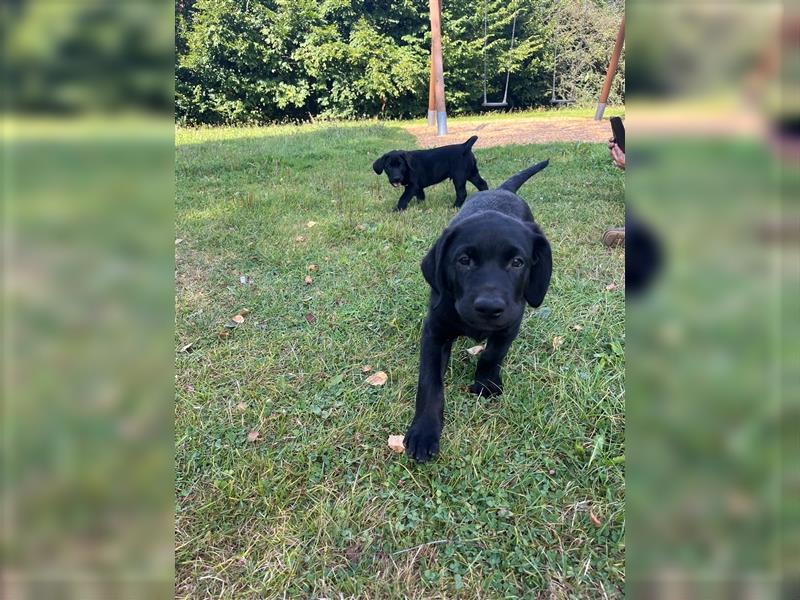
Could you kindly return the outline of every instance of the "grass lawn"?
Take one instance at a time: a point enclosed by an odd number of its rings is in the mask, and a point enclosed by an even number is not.
[[[466,394],[477,361],[464,351],[475,343],[465,338],[456,343],[446,383],[446,421],[439,458],[420,467],[385,447],[388,435],[404,433],[413,412],[420,332],[429,293],[418,264],[453,214],[453,187],[446,182],[428,190],[426,201],[400,214],[390,212],[400,193],[370,170],[373,159],[389,149],[415,146],[413,138],[397,126],[363,124],[181,130],[177,132],[176,317],[176,595],[181,598],[330,598],[621,597],[624,584],[624,256],[599,242],[605,228],[623,223],[623,175],[612,167],[603,144],[558,144],[497,147],[476,151],[482,175],[493,186],[534,161],[551,158],[551,165],[521,189],[553,247],[553,281],[543,307],[527,314],[504,366],[505,395],[493,402]],[[389,374],[382,388],[365,384],[364,364]],[[243,307],[250,311],[234,330],[223,325]]]

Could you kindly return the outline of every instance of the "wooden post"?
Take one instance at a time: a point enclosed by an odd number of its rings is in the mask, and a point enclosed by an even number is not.
[[[445,90],[443,72],[443,66],[441,32],[441,18],[439,0],[429,0],[432,42],[432,60],[434,77],[436,122],[437,126],[437,136],[447,135],[447,119],[445,101]]]
[[[616,72],[624,41],[625,27],[625,17],[623,16],[618,32],[604,83],[601,92],[594,119],[598,121],[602,119],[610,91],[614,76]]]
[[[428,113],[427,118],[428,126],[434,126],[436,123],[436,103],[435,80],[435,76],[433,58],[433,54],[431,52],[430,62],[429,87]]]

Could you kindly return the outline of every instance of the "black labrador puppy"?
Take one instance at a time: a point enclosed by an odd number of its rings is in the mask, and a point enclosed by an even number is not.
[[[427,150],[407,151],[391,151],[378,158],[373,165],[373,169],[378,176],[385,170],[390,183],[395,187],[404,186],[405,189],[399,200],[395,210],[405,210],[411,198],[415,196],[420,200],[425,200],[424,188],[441,182],[448,178],[452,180],[456,191],[455,207],[461,207],[466,197],[466,182],[470,181],[478,190],[488,190],[488,185],[478,172],[476,159],[471,149],[479,137],[473,136],[463,144],[450,145]]]
[[[534,219],[529,207],[515,192],[531,177],[550,163],[546,160],[520,172],[494,190],[475,193],[450,223],[421,263],[421,270],[431,289],[428,314],[423,329],[415,414],[404,440],[407,455],[422,463],[437,454],[443,425],[444,399],[443,377],[450,357],[452,344],[457,337],[465,335],[477,340],[487,340],[486,349],[480,354],[474,382],[469,389],[472,393],[488,397],[502,394],[501,364],[519,331],[526,302],[534,307],[540,306],[549,287],[552,265],[550,245]]]

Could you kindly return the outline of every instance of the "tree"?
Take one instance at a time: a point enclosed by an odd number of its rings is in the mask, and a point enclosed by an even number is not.
[[[255,123],[314,118],[405,117],[419,115],[425,110],[428,87],[430,40],[427,0],[176,0],[176,116],[183,123]],[[575,0],[486,0],[488,41],[484,50],[483,4],[472,0],[448,0],[443,6],[443,39],[449,111],[455,114],[481,110],[484,51],[489,77],[489,91],[501,94],[505,71],[512,71],[509,101],[515,108],[547,104],[554,49],[553,34],[561,35],[571,50],[563,79],[582,100],[591,102],[597,94],[613,40],[605,45],[608,25],[617,19],[623,8],[609,3],[591,3],[589,17],[598,23],[581,28]],[[517,15],[517,41],[513,52],[508,52],[513,15]],[[566,25],[555,31],[551,21],[555,14]],[[577,48],[594,57],[586,61]]]

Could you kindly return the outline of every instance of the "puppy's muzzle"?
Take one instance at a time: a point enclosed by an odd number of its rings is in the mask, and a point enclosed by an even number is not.
[[[391,185],[394,187],[400,187],[401,185],[401,180],[397,179],[399,180],[390,180]]]
[[[506,312],[507,304],[502,298],[489,296],[478,296],[473,303],[473,307],[477,315],[488,320],[494,320],[499,318]]]

